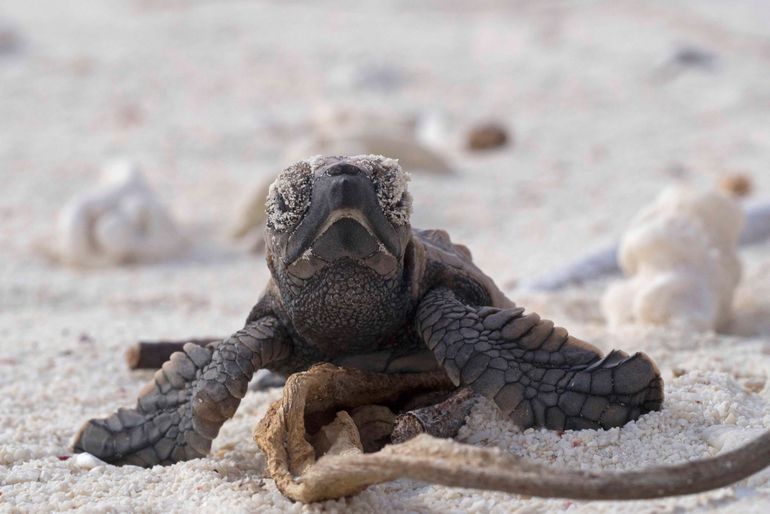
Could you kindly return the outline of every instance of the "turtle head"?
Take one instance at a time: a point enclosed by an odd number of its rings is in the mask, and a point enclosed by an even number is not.
[[[293,164],[284,170],[270,187],[266,206],[268,263],[275,278],[285,272],[298,283],[307,280],[322,270],[340,264],[366,267],[383,277],[392,277],[401,267],[411,232],[409,221],[411,209],[411,198],[406,187],[409,177],[394,160],[379,156],[361,155],[349,157],[316,157]]]

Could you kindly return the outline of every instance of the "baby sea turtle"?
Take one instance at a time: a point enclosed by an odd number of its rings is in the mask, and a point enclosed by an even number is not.
[[[75,450],[88,452],[108,462],[152,466],[205,456],[224,421],[233,416],[255,371],[263,367],[285,375],[304,370],[316,363],[327,362],[346,367],[386,373],[419,373],[443,369],[455,385],[469,388],[493,401],[519,427],[545,427],[556,430],[617,427],[661,407],[664,386],[656,365],[644,354],[613,351],[603,356],[599,350],[508,300],[490,278],[474,265],[467,247],[452,243],[445,231],[410,228],[411,197],[407,190],[408,175],[395,160],[380,156],[364,155],[349,157],[317,157],[295,163],[283,171],[270,188],[267,203],[266,259],[272,278],[240,331],[221,341],[204,346],[188,344],[172,355],[141,392],[134,409],[122,409],[108,418],[88,421],[76,438]]]

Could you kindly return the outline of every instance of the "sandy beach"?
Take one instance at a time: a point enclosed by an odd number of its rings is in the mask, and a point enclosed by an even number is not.
[[[231,241],[227,234],[245,193],[283,169],[286,149],[304,134],[317,107],[343,101],[398,116],[442,119],[448,135],[439,143],[456,173],[448,178],[415,172],[409,187],[414,198],[413,226],[444,229],[471,249],[475,261],[515,301],[602,348],[646,352],[659,364],[666,383],[665,407],[621,428],[560,433],[531,429],[521,433],[488,402],[476,405],[458,440],[502,449],[563,468],[619,470],[686,461],[727,452],[770,427],[770,242],[740,249],[744,269],[729,327],[721,334],[638,326],[608,327],[598,305],[609,279],[550,293],[518,289],[520,280],[545,273],[590,250],[617,240],[635,213],[669,184],[712,188],[726,175],[746,174],[754,185],[747,201],[770,201],[770,7],[762,1],[534,3],[520,2],[260,2],[124,0],[59,2],[4,0],[0,10],[0,512],[511,512],[707,512],[764,513],[770,509],[770,471],[719,491],[680,498],[622,503],[550,500],[427,485],[405,480],[372,487],[354,498],[312,505],[289,502],[265,475],[264,461],[251,437],[252,428],[281,390],[250,393],[215,441],[211,457],[164,467],[79,467],[67,446],[82,422],[131,404],[152,372],[127,370],[124,349],[139,339],[224,336],[240,328],[269,277],[264,258]],[[116,157],[135,159],[190,241],[190,250],[168,261],[119,267],[69,268],[49,261],[38,249],[53,239],[57,213],[69,197],[94,185],[104,161]],[[508,127],[514,142],[496,151],[467,152],[461,139],[473,122],[492,119]]]

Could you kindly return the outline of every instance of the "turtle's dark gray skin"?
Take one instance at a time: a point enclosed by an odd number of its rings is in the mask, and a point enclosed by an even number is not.
[[[452,381],[492,400],[519,427],[544,427],[555,430],[617,427],[661,407],[664,387],[657,367],[645,354],[614,351],[604,356],[595,347],[568,335],[567,331],[513,304],[473,262],[467,247],[453,244],[445,231],[412,229],[409,223],[411,199],[406,187],[408,176],[394,160],[378,156],[314,158],[294,164],[282,172],[270,189],[267,205],[267,261],[272,277],[263,295],[249,315],[244,328],[228,338],[205,347],[188,343],[168,360],[141,392],[135,409],[121,409],[108,418],[88,421],[77,437],[74,449],[91,453],[105,461],[146,466],[170,463],[205,456],[224,421],[233,416],[254,372],[262,367],[287,375],[324,361],[379,372],[421,372],[443,368]]]

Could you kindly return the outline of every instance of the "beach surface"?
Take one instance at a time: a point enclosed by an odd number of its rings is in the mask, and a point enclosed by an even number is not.
[[[727,175],[744,174],[754,182],[749,201],[770,201],[770,6],[762,1],[533,3],[527,2],[267,2],[122,0],[56,2],[4,0],[0,8],[0,491],[0,512],[47,512],[79,509],[85,512],[562,512],[769,512],[770,471],[730,487],[689,497],[624,503],[549,500],[400,481],[375,486],[354,497],[315,505],[292,503],[277,491],[250,433],[280,389],[250,393],[216,440],[210,457],[162,468],[80,466],[67,447],[82,422],[131,404],[152,373],[127,370],[122,354],[135,340],[226,335],[240,328],[269,277],[264,258],[229,240],[228,233],[245,192],[276,175],[289,145],[303,136],[317,107],[342,102],[419,120],[439,120],[447,135],[435,139],[457,172],[450,177],[413,173],[414,227],[444,229],[471,249],[475,261],[513,300],[602,348],[646,352],[659,364],[666,384],[665,408],[618,429],[559,433],[540,430],[519,431],[486,401],[475,407],[458,440],[495,447],[561,468],[623,470],[684,462],[731,450],[770,427],[770,243],[741,249],[744,272],[731,325],[719,334],[640,326],[608,327],[598,305],[610,278],[556,292],[524,291],[516,285],[524,279],[549,272],[585,252],[617,240],[634,214],[669,184],[711,188]],[[189,238],[190,249],[172,260],[142,265],[73,270],[50,261],[39,248],[52,243],[57,213],[69,197],[93,186],[105,161],[115,157],[135,159]],[[473,154],[461,142],[466,129],[479,120],[494,120],[508,127],[513,143],[499,150]]]

